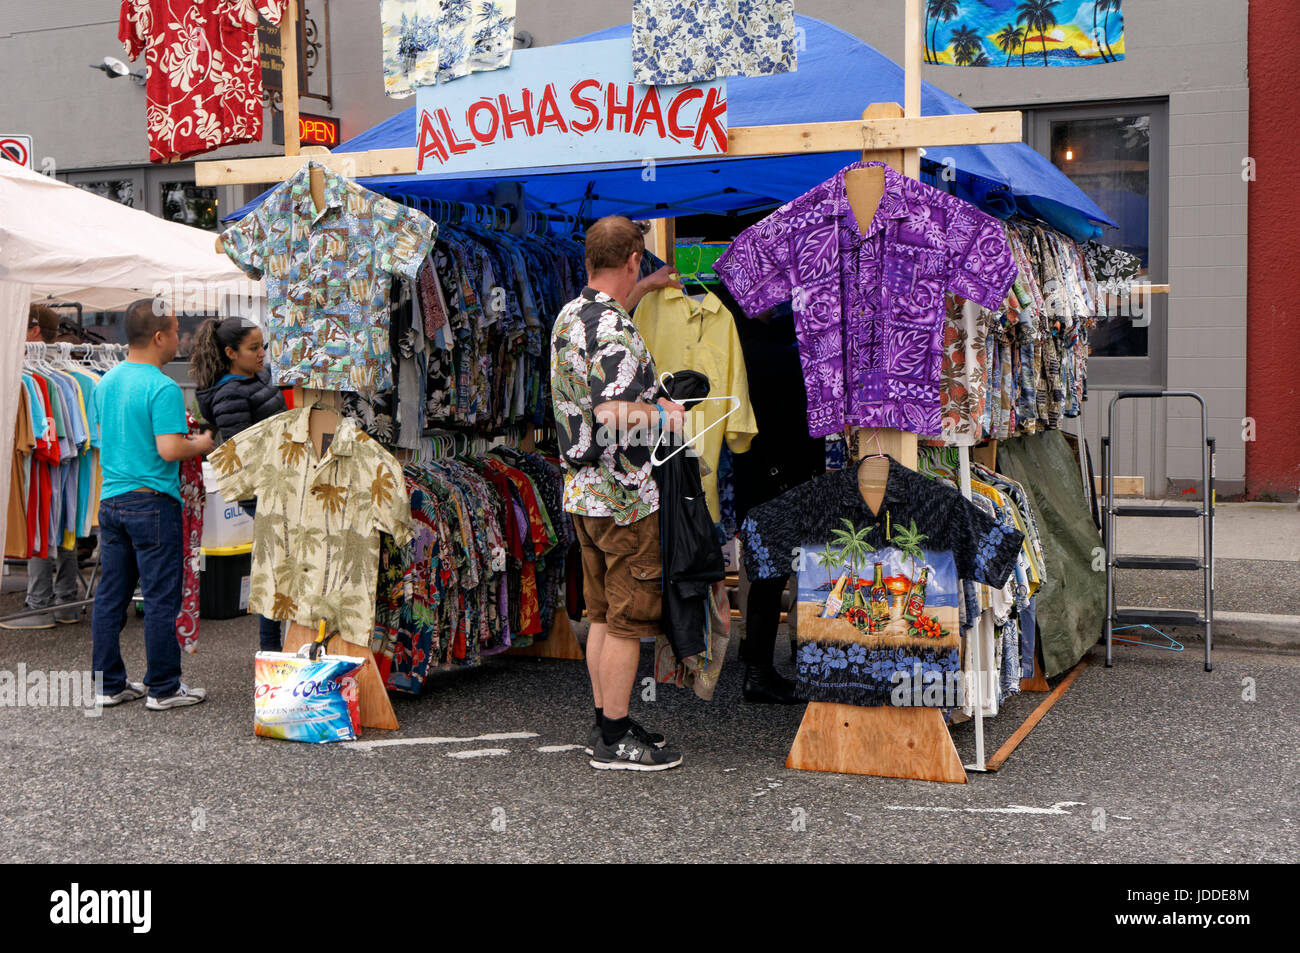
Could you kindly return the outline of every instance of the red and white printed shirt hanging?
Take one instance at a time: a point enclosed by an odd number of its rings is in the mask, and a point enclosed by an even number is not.
[[[151,162],[177,161],[224,146],[260,140],[262,133],[262,82],[257,40],[258,14],[274,25],[279,22],[288,0],[122,0],[118,35],[132,60],[144,52],[146,67],[147,125]]]

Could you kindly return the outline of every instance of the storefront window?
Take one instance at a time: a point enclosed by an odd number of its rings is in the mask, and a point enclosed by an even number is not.
[[[115,202],[131,207],[136,207],[135,181],[131,179],[123,180],[108,180],[73,183],[79,188]]]
[[[162,217],[167,220],[213,231],[219,227],[217,189],[213,187],[202,187],[186,182],[163,182],[160,187]]]
[[[1119,229],[1106,229],[1100,241],[1138,256],[1143,265],[1141,277],[1149,280],[1151,265],[1150,231],[1151,209],[1151,114],[1099,118],[1055,119],[1050,120],[1050,160],[1119,224]],[[1144,357],[1149,355],[1149,322],[1135,322],[1127,313],[1099,315],[1097,328],[1089,336],[1095,356]]]

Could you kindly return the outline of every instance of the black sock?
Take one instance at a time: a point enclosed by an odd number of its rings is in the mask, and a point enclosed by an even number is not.
[[[611,745],[622,739],[629,729],[631,720],[629,716],[616,719],[605,717],[602,726],[602,736],[605,744]]]
[[[603,727],[603,711],[601,707],[594,707],[595,715],[595,727]]]

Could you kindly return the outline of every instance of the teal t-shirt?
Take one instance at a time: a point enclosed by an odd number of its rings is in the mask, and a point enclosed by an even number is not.
[[[155,435],[188,433],[188,428],[181,387],[154,365],[124,361],[107,372],[94,392],[95,411],[100,432],[100,461],[103,474],[102,498],[107,499],[144,486],[180,499],[179,462],[165,462],[157,452]]]

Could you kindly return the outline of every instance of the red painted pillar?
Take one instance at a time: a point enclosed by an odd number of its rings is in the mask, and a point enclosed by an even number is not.
[[[1246,443],[1246,490],[1249,498],[1271,495],[1294,500],[1300,485],[1300,297],[1295,293],[1300,269],[1300,183],[1296,163],[1296,112],[1300,102],[1300,75],[1295,62],[1294,42],[1300,31],[1300,4],[1293,0],[1250,0],[1248,29],[1250,109],[1249,146],[1256,179],[1249,184],[1248,215],[1247,415],[1255,421],[1255,441]]]

